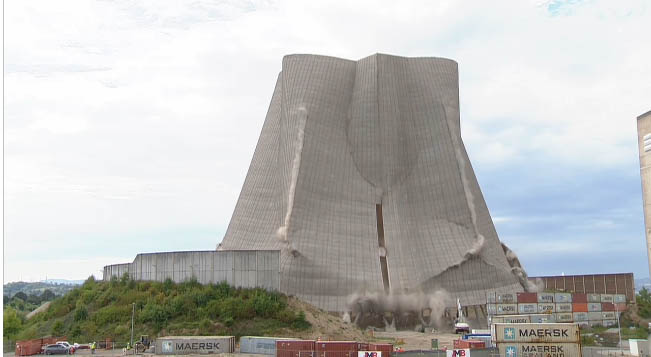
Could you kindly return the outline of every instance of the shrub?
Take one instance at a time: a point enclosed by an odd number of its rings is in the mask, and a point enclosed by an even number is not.
[[[301,310],[296,316],[293,322],[292,323],[292,327],[295,329],[301,330],[305,330],[311,327],[311,325],[306,319],[305,313]]]
[[[86,320],[88,316],[88,311],[85,306],[81,305],[83,306],[79,306],[75,309],[74,316],[74,321],[76,321],[78,322]]]
[[[59,320],[57,320],[52,327],[51,332],[52,335],[55,336],[62,336],[64,333],[64,326],[63,321]]]
[[[15,335],[21,330],[23,323],[22,319],[15,309],[9,307],[4,309],[3,314],[3,336],[10,338]]]

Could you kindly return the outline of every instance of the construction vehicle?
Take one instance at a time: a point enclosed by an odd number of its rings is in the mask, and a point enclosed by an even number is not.
[[[134,349],[136,353],[144,353],[150,347],[151,343],[151,341],[148,335],[141,335],[140,341],[137,341],[134,345]]]
[[[470,333],[470,327],[466,320],[465,316],[463,315],[463,311],[459,299],[457,299],[457,317],[454,324],[455,334],[462,333]]]

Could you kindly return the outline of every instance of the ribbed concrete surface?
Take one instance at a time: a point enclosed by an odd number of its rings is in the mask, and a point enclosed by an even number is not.
[[[460,137],[457,63],[451,60],[438,58],[406,58],[377,54],[358,61],[311,55],[291,55],[285,57],[259,141],[239,199],[220,249],[281,249],[280,290],[303,299],[329,311],[347,311],[347,298],[351,293],[367,291],[426,292],[444,288],[465,305],[485,304],[485,291],[522,291],[515,277],[511,272]],[[478,255],[465,255],[480,239],[485,241]]]
[[[234,287],[253,288],[258,287],[273,290],[279,290],[279,251],[250,251],[193,251],[138,254],[132,263],[108,265],[104,267],[103,279],[107,281],[114,277],[120,278],[126,273],[134,280],[164,281],[168,278],[175,282],[182,282],[194,278],[200,283],[205,284],[225,282]]]

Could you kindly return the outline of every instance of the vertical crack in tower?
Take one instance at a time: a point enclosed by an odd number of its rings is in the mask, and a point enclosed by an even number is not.
[[[389,278],[388,271],[388,266],[387,262],[385,242],[384,233],[383,216],[382,211],[382,203],[376,205],[377,229],[379,251],[379,255],[382,277],[384,289],[387,294],[390,290]]]

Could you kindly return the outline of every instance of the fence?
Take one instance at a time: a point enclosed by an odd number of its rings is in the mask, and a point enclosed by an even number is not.
[[[629,349],[614,348],[596,347],[582,347],[582,357],[590,357],[621,356],[631,356]],[[650,355],[646,352],[638,356],[642,357],[649,357]]]

